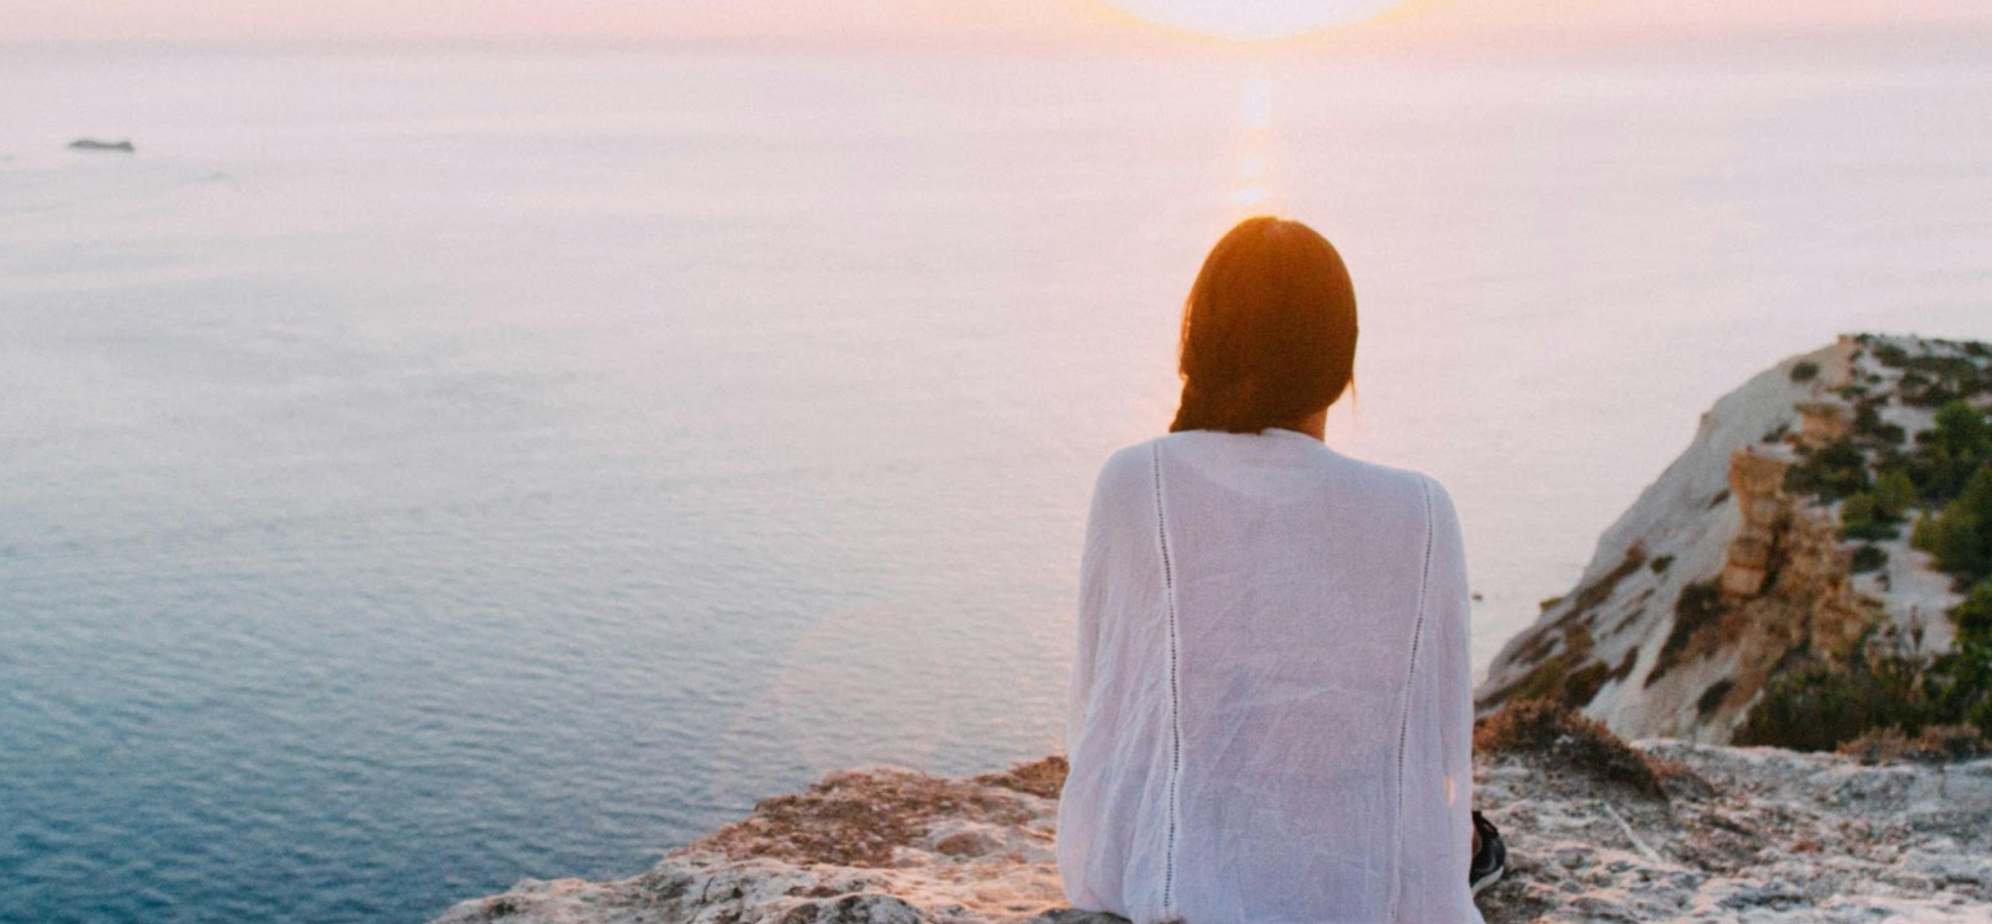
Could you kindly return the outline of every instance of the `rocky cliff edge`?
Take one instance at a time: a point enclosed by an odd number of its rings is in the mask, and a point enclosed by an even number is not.
[[[1862,764],[1848,757],[1652,740],[1627,748],[1597,725],[1565,713],[1506,743],[1477,738],[1476,801],[1504,831],[1512,857],[1509,875],[1478,900],[1490,924],[1526,922],[1959,922],[1992,920],[1992,762]],[[971,779],[940,779],[906,769],[876,767],[832,773],[804,793],[765,799],[749,817],[669,854],[644,874],[615,881],[524,880],[503,894],[462,902],[434,922],[573,922],[678,924],[1123,924],[1119,918],[1065,908],[1054,859],[1056,795],[1065,763],[1054,757]]]

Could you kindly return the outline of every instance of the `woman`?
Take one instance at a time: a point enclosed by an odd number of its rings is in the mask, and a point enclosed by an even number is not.
[[[1076,907],[1117,913],[1137,924],[1329,924],[1333,922],[1479,923],[1467,881],[1472,850],[1468,594],[1460,529],[1447,491],[1428,475],[1350,459],[1322,443],[1327,409],[1351,384],[1358,323],[1351,283],[1336,249],[1303,223],[1261,217],[1238,224],[1211,251],[1188,297],[1180,342],[1181,404],[1169,435],[1121,450],[1107,461],[1096,484],[1082,563],[1078,650],[1073,669],[1067,739],[1070,770],[1060,805],[1057,853],[1067,897]]]

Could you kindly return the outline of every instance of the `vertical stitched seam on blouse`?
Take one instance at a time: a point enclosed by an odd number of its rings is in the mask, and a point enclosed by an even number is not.
[[[1430,491],[1430,481],[1426,478],[1421,484],[1426,516],[1426,539],[1409,663],[1407,670],[1397,753],[1396,832],[1397,873],[1392,882],[1389,918],[1395,921],[1402,890],[1404,779],[1404,765],[1417,659],[1421,642],[1425,603],[1428,589],[1434,529],[1434,517]]]
[[[1163,915],[1168,916],[1173,909],[1173,876],[1179,808],[1177,803],[1182,751],[1180,712],[1180,688],[1178,675],[1177,622],[1173,568],[1168,545],[1166,520],[1163,498],[1158,444],[1151,448],[1159,545],[1163,570],[1169,650],[1169,670],[1172,746],[1167,812],[1168,819],[1163,897]]]

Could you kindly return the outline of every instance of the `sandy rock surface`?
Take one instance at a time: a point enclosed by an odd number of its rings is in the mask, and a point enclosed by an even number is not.
[[[1992,760],[1950,765],[1899,764],[1865,767],[1848,758],[1765,749],[1740,749],[1657,740],[1637,745],[1654,756],[1681,761],[1701,778],[1670,783],[1671,800],[1644,799],[1612,786],[1512,759],[1479,768],[1477,800],[1505,833],[1512,850],[1510,878],[1482,895],[1480,904],[1490,923],[1604,921],[1864,922],[1869,921],[1992,921]]]
[[[1992,763],[1860,765],[1849,758],[1655,740],[1638,746],[1655,757],[1675,759],[1693,772],[1668,781],[1666,799],[1638,793],[1555,762],[1508,755],[1477,767],[1478,802],[1504,831],[1512,853],[1508,878],[1479,898],[1489,924],[1520,922],[1992,922]],[[459,903],[435,924],[495,921],[697,924],[1119,924],[1119,919],[1064,907],[1053,855],[1056,793],[1065,765],[1056,756],[1001,773],[954,781],[887,766],[834,773],[803,794],[765,799],[750,817],[670,854],[648,872],[619,881],[524,880],[503,894]]]

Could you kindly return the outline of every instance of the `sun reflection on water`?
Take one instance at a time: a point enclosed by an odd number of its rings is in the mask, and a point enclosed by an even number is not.
[[[1274,165],[1272,156],[1274,127],[1274,105],[1273,84],[1270,74],[1261,69],[1244,77],[1240,85],[1235,152],[1231,160],[1234,165],[1228,200],[1241,211],[1256,213],[1268,211],[1274,203]]]

